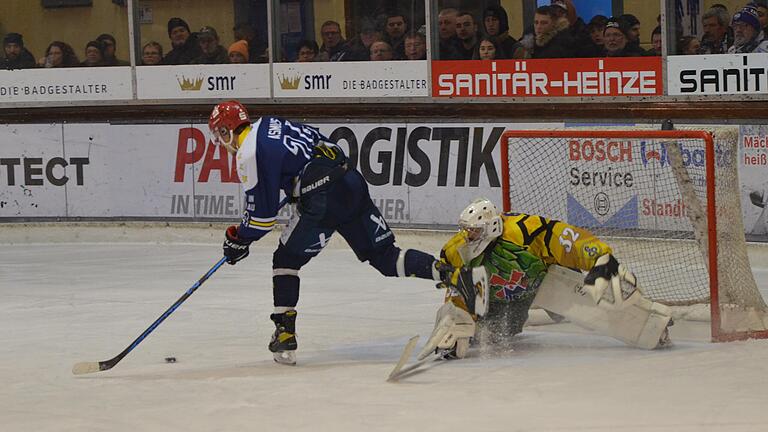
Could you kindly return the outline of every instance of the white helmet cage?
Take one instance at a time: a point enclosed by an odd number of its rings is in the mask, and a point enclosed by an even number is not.
[[[497,207],[487,198],[478,198],[462,211],[459,218],[459,227],[464,231],[467,238],[467,249],[468,255],[465,259],[472,259],[478,256],[490,243],[501,235],[503,230],[502,221]]]

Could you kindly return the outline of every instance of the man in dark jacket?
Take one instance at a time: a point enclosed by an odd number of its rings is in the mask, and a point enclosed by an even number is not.
[[[636,57],[645,55],[645,51],[630,45],[630,29],[627,25],[627,21],[620,17],[618,18],[612,18],[607,22],[604,34],[604,56],[609,57]]]
[[[456,31],[459,42],[456,46],[456,48],[458,55],[457,59],[465,60],[469,60],[473,58],[474,54],[478,47],[479,41],[478,28],[474,16],[467,12],[461,12],[457,14],[456,23]]]
[[[113,35],[107,33],[103,33],[96,38],[96,41],[100,42],[103,46],[103,55],[102,64],[105,66],[130,66],[130,62],[125,60],[118,59],[116,56],[116,41]]]
[[[703,54],[722,54],[727,53],[728,49],[733,45],[733,34],[730,25],[731,17],[727,11],[720,8],[712,7],[702,15],[702,27],[704,31],[700,45],[700,52]]]
[[[445,8],[439,11],[438,18],[439,52],[438,60],[454,60],[461,59],[457,48],[460,43],[456,30],[456,19],[458,14],[458,10],[454,8]]]
[[[627,38],[627,49],[631,52],[639,52],[641,56],[645,54],[645,50],[640,45],[640,32],[641,24],[638,18],[631,14],[624,14],[618,17],[618,20],[623,21],[621,25],[625,30],[625,35]]]
[[[566,25],[565,28],[558,29],[558,19],[553,8],[557,6],[542,6],[537,9],[534,16],[534,28],[533,43],[528,45],[533,47],[529,51],[530,58],[567,58],[574,57],[571,47],[573,43]]]
[[[371,19],[363,18],[360,24],[360,33],[345,43],[343,48],[335,54],[330,60],[333,61],[366,61],[370,60],[370,47],[374,42],[382,40],[382,34]]]
[[[256,63],[261,64],[269,62],[269,56],[267,50],[267,43],[260,38],[254,26],[246,22],[242,22],[234,26],[233,31],[235,41],[243,40],[247,42],[249,63]]]
[[[509,35],[508,15],[504,8],[500,6],[493,5],[486,8],[483,14],[483,22],[486,34],[490,37],[494,39],[502,52],[496,54],[497,58],[508,59],[512,59],[517,46],[517,40]]]
[[[36,64],[34,56],[25,48],[22,35],[18,33],[8,33],[3,40],[4,54],[5,56],[2,60],[2,68],[10,70],[13,69],[22,69],[33,68]]]
[[[583,19],[579,17],[574,3],[570,0],[552,0],[550,5],[554,6],[555,11],[562,10],[563,17],[568,21],[568,30],[573,43],[571,50],[576,57],[591,57],[595,56],[595,52],[588,28]]]
[[[385,29],[384,40],[385,42],[389,43],[393,50],[394,59],[399,60],[405,58],[404,46],[405,40],[405,36],[409,30],[409,23],[405,14],[398,12],[391,12],[386,17],[384,31]]]
[[[209,26],[204,26],[197,34],[197,38],[199,42],[202,54],[196,58],[192,60],[192,64],[223,64],[229,62],[227,50],[222,46],[220,45],[218,35],[215,29]]]
[[[168,52],[161,62],[164,65],[171,65],[190,64],[192,60],[198,57],[202,54],[197,37],[191,33],[188,24],[181,18],[173,17],[168,22],[168,33],[172,46],[172,50]]]

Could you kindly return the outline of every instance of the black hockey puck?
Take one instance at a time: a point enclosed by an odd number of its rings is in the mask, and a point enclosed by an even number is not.
[[[178,360],[174,357],[166,357],[165,360],[166,363],[174,363]]]

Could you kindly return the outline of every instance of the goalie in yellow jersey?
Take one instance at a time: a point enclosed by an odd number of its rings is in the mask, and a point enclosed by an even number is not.
[[[672,323],[669,307],[646,299],[639,289],[635,275],[616,259],[610,246],[596,237],[587,230],[541,216],[515,213],[500,214],[492,201],[483,198],[473,201],[461,214],[459,220],[460,231],[443,246],[441,256],[445,262],[456,269],[441,285],[448,289],[443,306],[438,311],[434,331],[418,358],[422,359],[435,352],[449,358],[461,358],[466,355],[471,339],[481,334],[492,343],[508,341],[510,337],[522,331],[530,307],[534,304],[551,313],[563,316],[576,324],[623,341],[632,346],[649,349],[670,345],[668,326]]]

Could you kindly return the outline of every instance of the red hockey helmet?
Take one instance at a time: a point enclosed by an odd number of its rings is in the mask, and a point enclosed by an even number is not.
[[[233,153],[237,152],[237,147],[234,132],[239,126],[246,124],[250,124],[250,119],[246,109],[240,102],[234,101],[226,101],[215,106],[209,118],[208,124],[213,137],[214,143],[218,145],[224,145],[227,150]]]

